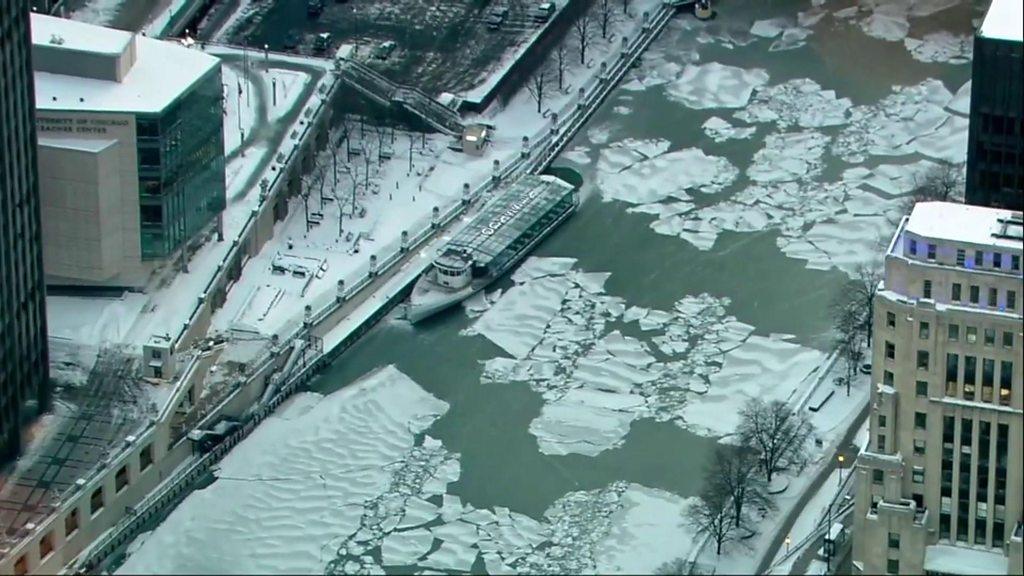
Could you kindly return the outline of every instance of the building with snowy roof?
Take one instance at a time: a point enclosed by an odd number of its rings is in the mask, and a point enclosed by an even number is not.
[[[220,226],[220,216],[225,206],[222,85],[219,59],[184,46],[131,33],[34,13],[31,18],[44,246],[44,266],[48,284],[142,287],[155,268]]]
[[[970,204],[1024,210],[1024,23],[1024,2],[1020,0],[993,0],[974,41],[971,92],[969,138],[967,165],[966,200]]]
[[[1020,212],[954,203],[918,203],[910,216],[902,220],[885,256],[885,275],[873,301],[872,397],[869,406],[869,443],[857,460],[852,560],[857,574],[1021,574],[1024,507],[1024,396],[1022,260],[1024,220]]]

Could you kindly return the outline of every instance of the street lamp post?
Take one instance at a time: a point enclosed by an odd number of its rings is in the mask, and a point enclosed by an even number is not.
[[[838,457],[839,484],[840,489],[842,485],[842,478],[843,464],[845,460],[844,455],[840,454]]]
[[[788,555],[790,551],[791,539],[791,535],[787,535],[785,539],[786,550],[786,554]]]

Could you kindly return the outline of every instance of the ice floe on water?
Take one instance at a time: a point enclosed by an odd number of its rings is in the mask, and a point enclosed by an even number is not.
[[[926,17],[957,5],[962,0],[859,0],[859,4],[833,12],[833,16],[838,19],[850,19],[862,12],[868,14],[857,23],[865,33],[872,37],[888,41],[900,41],[906,37],[910,27],[910,19]]]
[[[953,96],[939,80],[929,79],[912,86],[895,86],[892,93],[876,104],[853,107],[850,112],[850,124],[846,126],[833,143],[832,152],[847,162],[856,163],[863,162],[868,155],[902,155],[918,152],[926,155],[943,154],[961,140],[966,147],[966,131],[957,132],[952,125],[937,133],[952,115],[944,109]],[[946,139],[950,142],[940,143],[935,139]]]
[[[905,38],[904,44],[914,59],[925,63],[938,62],[952,64],[969,64],[973,55],[973,38],[968,35],[955,35],[946,31],[939,31],[924,35],[923,39]]]
[[[813,128],[840,125],[847,122],[847,112],[851,106],[851,101],[847,98],[838,98],[833,90],[823,90],[817,82],[805,78],[791,80],[775,85],[761,87],[755,91],[752,101],[742,110],[735,113],[734,117],[749,123],[775,122],[781,128],[796,126],[804,128]]]
[[[718,108],[739,108],[746,105],[754,89],[767,83],[769,79],[768,73],[761,68],[746,69],[713,62],[701,65],[687,65],[682,74],[667,86],[666,93],[671,99],[678,101],[691,108],[697,109]]]
[[[723,142],[732,139],[749,139],[756,131],[757,127],[735,127],[727,121],[714,115],[701,126],[707,136],[716,142]]]
[[[564,268],[567,259],[531,258],[522,265],[528,273],[512,275],[517,285],[463,333],[482,335],[506,350],[513,358],[499,357],[486,361],[481,381],[486,385],[525,383],[545,399],[540,414],[529,426],[542,453],[595,455],[622,444],[634,419],[650,418],[690,428],[684,408],[691,404],[698,411],[704,399],[694,397],[715,389],[715,375],[722,370],[729,352],[751,341],[753,328],[726,313],[729,300],[705,294],[682,297],[670,311],[627,307],[622,299],[604,293],[605,275]],[[799,379],[789,382],[798,370],[767,354],[754,353],[743,362],[762,362],[760,375],[747,379],[745,390],[753,395],[761,386],[790,391]],[[611,322],[635,323],[644,336],[628,336],[608,327]],[[818,353],[789,343],[784,356],[810,359]],[[701,433],[719,435],[732,431],[723,427],[712,428],[702,423],[694,426]],[[538,275],[535,271],[564,269],[560,275]],[[561,278],[561,291],[548,290],[547,286]],[[517,292],[530,297],[515,297]]]
[[[753,160],[747,171],[748,178],[756,182],[785,182],[814,177],[820,173],[822,166],[821,159],[830,140],[828,136],[813,130],[799,132],[770,134],[766,138],[763,148],[754,154]]]
[[[669,144],[666,140],[640,141],[629,139],[602,148],[597,165],[598,169],[597,186],[606,200],[616,199],[636,204],[644,204],[671,196],[680,200],[690,200],[690,192],[717,193],[734,181],[740,172],[729,161],[722,157],[708,155],[698,148],[688,148],[666,153]]]
[[[120,571],[128,573],[321,573],[334,544],[361,530],[364,504],[389,491],[395,466],[417,451],[431,448],[415,447],[415,436],[448,410],[448,404],[434,397],[393,367],[387,367],[336,393],[321,398],[311,394],[269,418],[222,460],[217,480],[207,488],[194,492],[159,526],[135,554],[129,557]],[[292,407],[303,411],[301,418],[288,416]],[[448,478],[453,472],[440,464]]]
[[[971,81],[969,80],[962,86],[961,86],[951,100],[946,105],[947,109],[959,114],[966,115],[970,114]]]
[[[283,406],[224,459],[216,482],[190,495],[155,531],[137,539],[119,573],[281,573],[384,574],[386,570],[407,573],[522,573],[573,574],[601,572],[632,573],[639,567],[646,571],[673,558],[688,555],[695,539],[682,517],[692,500],[636,484],[617,482],[598,489],[568,493],[554,501],[539,520],[499,506],[480,510],[447,490],[460,476],[459,456],[428,435],[419,435],[449,407],[393,367],[387,367],[328,397],[308,393]],[[630,551],[645,550],[643,558],[630,558]]]

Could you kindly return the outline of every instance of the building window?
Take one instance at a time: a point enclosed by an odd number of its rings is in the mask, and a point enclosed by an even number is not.
[[[914,419],[914,424],[916,429],[925,430],[927,427],[927,414],[923,412],[915,412]]]
[[[894,360],[895,356],[895,344],[891,342],[885,341],[885,358],[887,359]]]
[[[40,561],[43,563],[54,550],[53,537],[53,533],[51,530],[41,538],[39,544],[39,551]]]
[[[925,454],[926,448],[926,441],[923,439],[914,439],[913,444],[913,449],[914,455],[921,456]]]
[[[932,280],[924,280],[922,288],[922,297],[926,299],[931,299],[932,295]]]
[[[960,283],[953,283],[951,289],[951,300],[955,302],[960,302],[962,297],[962,287]]]
[[[872,472],[872,480],[873,484],[878,485],[882,485],[884,480],[884,474],[883,470],[879,469],[873,469]]]
[[[947,339],[950,341],[959,341],[959,324],[948,324],[948,330]]]
[[[927,246],[927,256],[928,260],[936,260],[936,245],[929,243]]]
[[[974,253],[974,267],[982,267],[984,263],[984,252],[977,249]]]
[[[995,329],[987,328],[983,330],[983,334],[984,340],[983,339],[984,346],[991,347],[995,345],[995,336],[996,332]]]
[[[957,249],[956,260],[956,265],[961,267],[965,265],[966,258],[964,249]]]
[[[956,389],[959,378],[959,355],[954,353],[947,353],[946,380],[946,396],[956,396]]]
[[[129,482],[127,463],[121,467],[115,474],[115,492],[120,493],[128,486]]]
[[[951,518],[949,513],[940,513],[940,520],[939,535],[940,539],[949,540],[950,536],[951,526]]]
[[[889,328],[895,328],[896,318],[895,313],[891,312],[886,312],[886,326]]]
[[[965,356],[965,365],[964,376],[963,395],[964,399],[973,401],[976,383],[976,370],[977,359],[973,356]]]
[[[881,414],[877,416],[878,424],[879,428],[885,428],[886,426],[886,416]]]
[[[876,449],[881,452],[885,452],[885,442],[886,438],[884,434],[879,434],[877,437]]]
[[[993,255],[993,262],[992,264],[994,268],[1001,269],[1002,267],[1002,254],[996,251]]]
[[[928,393],[928,382],[918,380],[915,384],[915,393],[917,397],[926,397]]]
[[[1000,521],[993,521],[993,546],[1002,548],[1005,544],[1004,523]]]
[[[977,327],[967,326],[966,329],[966,339],[967,343],[972,344],[976,343],[977,339]]]
[[[909,250],[911,255],[917,255],[917,241],[914,239],[910,239],[909,244]]]
[[[924,350],[918,350],[917,355],[916,366],[918,370],[929,370],[929,352]]]
[[[989,288],[988,293],[988,306],[992,308],[996,308],[998,304],[998,290],[995,288]]]
[[[930,326],[928,322],[921,321],[923,322],[919,322],[919,339],[926,340],[930,337]]]
[[[148,469],[153,463],[153,456],[152,443],[142,448],[139,455],[140,463],[140,471],[144,471]]]
[[[1016,292],[1013,290],[1007,290],[1007,302],[1006,306],[1008,310],[1015,311],[1017,307],[1016,296]]]
[[[28,574],[28,567],[27,556],[24,554],[17,558],[17,560],[14,565],[14,576],[22,576]]]
[[[912,470],[912,482],[915,484],[923,484],[925,476],[925,471],[923,467],[914,466]]]
[[[103,487],[101,486],[95,489],[92,494],[90,500],[90,513],[93,517],[103,509],[105,504],[104,500]]]
[[[1018,255],[1011,255],[1011,270],[1015,271],[1019,271],[1021,267],[1021,257]]]
[[[894,385],[894,374],[888,370],[883,370],[883,385],[890,387]]]
[[[888,532],[888,546],[890,549],[894,549],[898,550],[900,547],[900,537],[899,533]]]
[[[971,285],[969,288],[969,300],[971,304],[978,304],[980,300],[980,290],[979,286],[975,285]]]
[[[899,575],[899,561],[896,559],[887,559],[887,574]]]
[[[1002,346],[1005,348],[1012,349],[1013,346],[1014,336],[1012,331],[1002,331]]]
[[[79,527],[79,509],[76,507],[71,510],[64,520],[65,528],[65,539],[68,539],[78,531]]]
[[[1013,365],[1012,361],[1000,361],[999,391],[999,404],[1006,406],[1010,405],[1011,395],[1011,385],[1012,381]]]

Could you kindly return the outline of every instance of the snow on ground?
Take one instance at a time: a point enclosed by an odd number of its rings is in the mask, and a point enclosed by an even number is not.
[[[463,333],[487,337],[514,357],[487,360],[481,381],[489,385],[522,381],[545,398],[541,413],[529,426],[543,453],[595,455],[622,443],[633,420],[648,417],[672,422],[706,435],[730,434],[736,423],[729,419],[707,420],[709,403],[726,408],[711,413],[735,412],[749,396],[787,396],[822,359],[821,353],[779,340],[752,336],[752,328],[725,314],[729,299],[703,295],[682,297],[671,311],[628,308],[622,299],[605,294],[603,286],[608,275],[575,271],[573,259],[530,257],[513,276],[515,286],[506,292]],[[641,340],[607,328],[613,320],[636,324],[645,335]]]
[[[716,573],[730,574],[751,573],[768,550],[769,545],[777,534],[777,525],[784,517],[792,512],[797,502],[815,478],[835,457],[839,442],[868,400],[870,393],[870,380],[868,376],[860,375],[851,388],[851,396],[846,396],[844,389],[836,388],[835,393],[820,411],[813,413],[807,412],[814,429],[815,436],[822,441],[822,448],[808,445],[807,452],[809,462],[804,470],[788,470],[782,476],[788,483],[786,490],[775,497],[777,510],[758,520],[753,526],[756,533],[753,537],[741,543],[733,542],[725,544],[722,555],[716,557],[714,544],[704,546],[697,558],[701,565],[715,566]],[[826,394],[834,376],[844,369],[841,362],[836,362],[831,371],[818,375],[818,385],[802,399],[817,398],[819,394]],[[833,479],[831,484],[827,478],[819,490],[823,493],[835,495],[838,478]],[[814,516],[815,512],[806,507],[800,514],[806,513]],[[806,410],[805,406],[798,406],[799,410]],[[844,475],[852,472],[847,468]],[[799,541],[794,533],[794,542]]]
[[[244,133],[246,141],[252,143],[255,128],[269,122],[274,123],[294,108],[306,87],[313,80],[309,74],[294,70],[278,68],[266,68],[260,60],[253,55],[247,80],[244,67],[241,62],[225,62],[222,67],[223,83],[227,86],[224,101],[224,143],[225,155],[229,156],[240,147]],[[261,85],[261,90],[254,89],[255,84]],[[252,162],[241,162],[242,165],[252,165]],[[246,149],[243,154],[250,153]]]
[[[619,481],[601,489],[568,493],[554,502],[539,520],[502,507],[477,509],[446,490],[460,475],[459,455],[446,450],[441,442],[421,433],[449,407],[390,365],[327,397],[309,393],[295,397],[225,458],[212,485],[189,496],[137,549],[118,572],[129,573],[249,572],[254,573],[382,573],[385,566],[403,571],[412,566],[446,571],[504,573],[582,573],[595,572],[632,573],[689,553],[694,537],[683,524],[683,513],[692,501],[661,491]],[[646,551],[642,558],[632,557],[636,550]]]
[[[671,98],[693,109],[721,108],[741,108],[747,104],[754,89],[768,82],[769,76],[765,70],[757,68],[746,69],[713,62],[701,65],[687,65],[677,79],[667,85],[666,94]]]
[[[58,337],[96,345],[121,342],[145,304],[147,297],[138,293],[127,292],[119,297],[110,298],[90,297],[50,296],[46,298],[47,330],[50,337]]]

